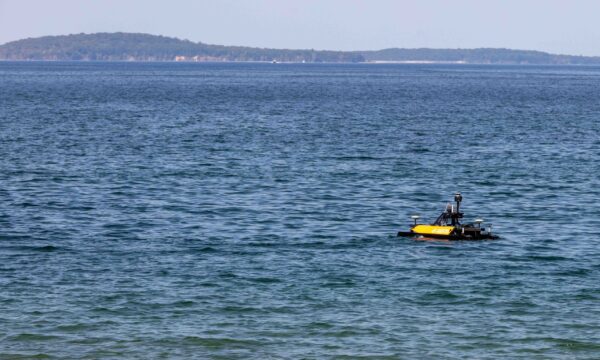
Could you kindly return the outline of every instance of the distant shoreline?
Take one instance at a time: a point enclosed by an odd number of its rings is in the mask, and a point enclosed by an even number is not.
[[[298,62],[281,62],[273,63],[270,61],[189,61],[189,62],[166,60],[36,60],[20,60],[0,59],[0,63],[77,63],[81,64],[104,63],[108,64],[111,63],[115,64],[119,63],[126,64],[185,64],[189,65],[194,64],[260,64],[277,66],[278,65],[371,65],[375,66],[380,65],[459,65],[496,66],[573,66],[577,67],[594,66],[600,66],[600,63],[582,64],[542,64],[520,63],[474,63],[459,61],[378,61],[353,62],[320,62],[316,63]]]
[[[539,51],[498,48],[481,48],[469,49],[393,48],[371,51],[340,51],[305,49],[277,49],[214,45],[162,36],[134,33],[97,33],[39,37],[15,41],[0,45],[0,61],[93,61],[150,62],[217,63],[221,62],[244,63],[353,63],[376,64],[479,64],[550,65],[600,65],[600,57],[564,55],[551,54]]]

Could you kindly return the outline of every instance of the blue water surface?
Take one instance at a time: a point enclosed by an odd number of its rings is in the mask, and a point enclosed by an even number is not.
[[[241,64],[0,62],[0,358],[5,359],[151,359],[155,358],[276,359],[449,359],[466,358],[489,359],[594,359],[600,352],[600,67],[576,66]],[[477,242],[417,241],[394,236],[398,230],[407,230],[415,212],[432,221],[457,190],[463,192],[466,221],[482,216],[502,239]]]

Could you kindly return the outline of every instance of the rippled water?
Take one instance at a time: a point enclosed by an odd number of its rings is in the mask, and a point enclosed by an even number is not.
[[[600,67],[409,65],[16,63],[0,62],[0,358],[221,358],[225,359],[350,358],[597,358],[600,350]],[[480,216],[493,223],[500,240],[476,242],[418,241],[395,237],[396,231],[407,229],[414,212],[433,220],[456,190],[462,191],[467,221]]]

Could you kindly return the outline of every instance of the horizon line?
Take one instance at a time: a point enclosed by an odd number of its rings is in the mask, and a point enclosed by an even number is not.
[[[600,58],[600,55],[589,55],[557,53],[542,50],[530,49],[523,49],[507,47],[488,47],[484,46],[472,47],[443,48],[431,47],[403,47],[395,46],[378,49],[368,50],[345,50],[323,49],[308,48],[266,47],[242,45],[236,45],[216,44],[199,41],[195,41],[188,39],[174,36],[159,34],[136,32],[116,31],[112,32],[104,31],[85,33],[86,32],[77,33],[73,33],[58,35],[43,35],[39,36],[22,38],[10,41],[0,44],[1,47],[11,43],[25,40],[42,38],[47,37],[62,37],[82,35],[113,34],[145,35],[175,39],[181,41],[187,41],[196,44],[231,47],[239,47],[257,49],[280,50],[318,51],[330,51],[352,53],[364,53],[398,49],[405,50],[450,50],[454,51],[459,50],[497,50],[520,51],[525,51],[534,52],[556,56],[563,56],[589,58]]]

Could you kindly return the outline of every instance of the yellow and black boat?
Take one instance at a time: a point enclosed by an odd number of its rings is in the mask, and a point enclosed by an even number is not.
[[[418,224],[417,221],[420,217],[416,215],[412,216],[414,224],[408,232],[399,231],[397,236],[408,237],[439,238],[453,240],[472,240],[495,239],[499,237],[492,234],[492,224],[486,227],[482,227],[483,219],[476,219],[473,224],[462,224],[461,221],[464,215],[460,210],[460,204],[462,201],[462,194],[456,193],[454,197],[457,206],[449,203],[446,207],[446,210],[439,216],[433,224]]]

